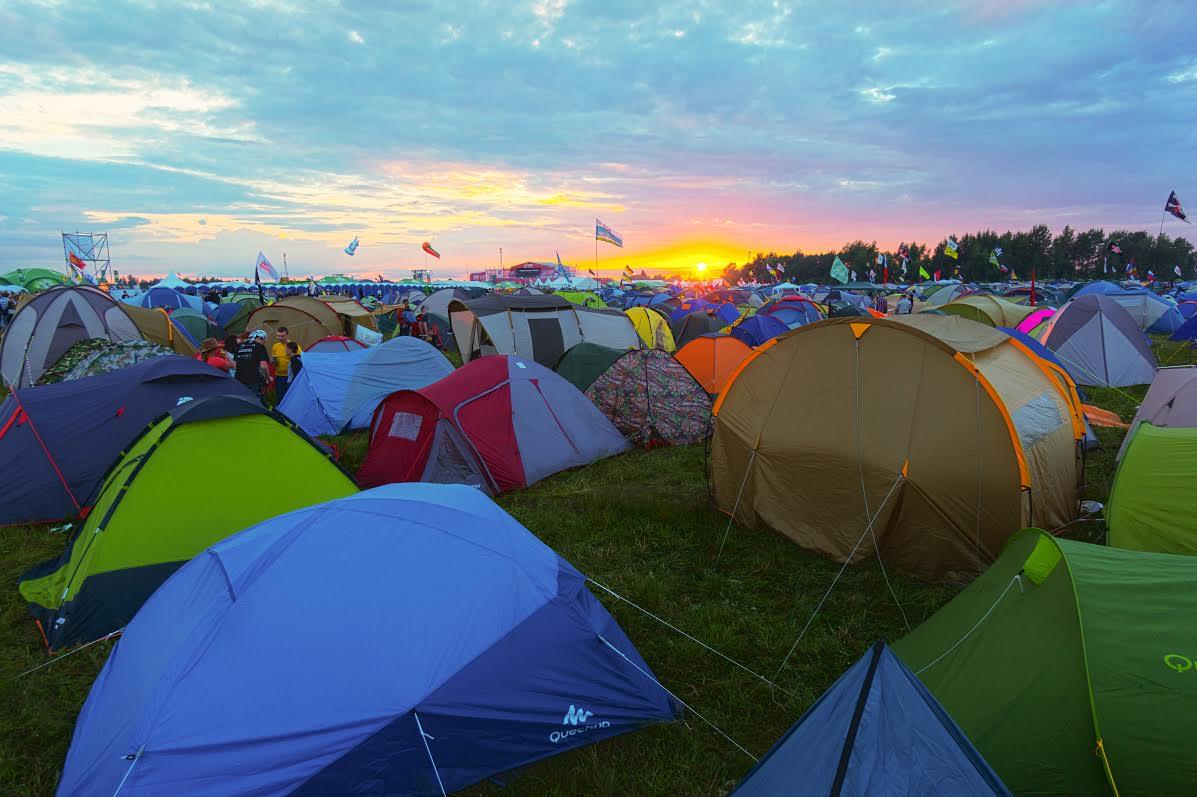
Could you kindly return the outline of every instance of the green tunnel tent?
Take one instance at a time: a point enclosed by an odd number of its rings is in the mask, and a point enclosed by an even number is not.
[[[1193,497],[1197,488],[1197,428],[1156,426],[1144,421],[1133,427],[1122,459],[1118,467],[1105,511],[1108,531],[1107,542],[1111,547],[1178,554],[1197,555],[1197,519],[1192,510]]]
[[[238,396],[187,401],[149,424],[114,463],[96,492],[90,513],[74,527],[63,555],[34,567],[21,578],[19,588],[44,635],[48,649],[57,650],[93,640],[123,628],[149,596],[179,567],[209,546],[255,523],[293,510],[357,492],[357,484],[310,439],[281,416]],[[230,452],[243,452],[261,466],[250,469],[244,482],[228,490],[220,475],[226,473]]]
[[[892,648],[922,680],[1014,794],[1157,795],[1191,793],[1197,778],[1197,757],[1193,757],[1193,717],[1197,715],[1197,664],[1192,619],[1197,611],[1197,558],[1123,550],[1058,539],[1038,529],[1027,529],[1014,536],[989,570]]]

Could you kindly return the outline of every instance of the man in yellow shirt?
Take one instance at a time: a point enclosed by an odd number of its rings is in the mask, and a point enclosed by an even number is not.
[[[281,404],[289,385],[289,366],[291,357],[287,349],[287,344],[289,340],[289,332],[286,326],[280,326],[275,331],[276,341],[271,348],[271,358],[274,366],[276,402]]]

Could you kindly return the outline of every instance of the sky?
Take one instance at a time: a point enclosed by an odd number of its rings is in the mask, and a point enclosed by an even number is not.
[[[594,218],[600,218],[624,237],[624,248],[598,244],[598,269],[685,270],[745,261],[755,251],[822,251],[858,238],[893,248],[901,239],[935,243],[949,232],[1073,225],[1155,230],[1169,190],[1197,206],[1197,19],[1190,0],[823,0],[474,2],[309,0],[6,0],[0,4],[0,269],[62,265],[61,230],[109,232],[112,261],[120,273],[249,276],[259,249],[293,275],[344,273],[400,278],[426,263],[419,245],[428,240],[443,256],[429,265],[443,277],[499,264],[556,258],[583,269],[595,266]],[[342,250],[356,235],[361,245],[352,258]]]

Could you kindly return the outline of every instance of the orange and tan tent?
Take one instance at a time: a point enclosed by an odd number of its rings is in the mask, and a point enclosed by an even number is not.
[[[737,338],[720,334],[706,334],[695,338],[677,351],[675,357],[707,392],[713,395],[720,393],[730,376],[739,366],[742,361],[752,353],[752,348]]]
[[[838,561],[859,561],[879,555],[886,565],[932,581],[972,578],[996,558],[1009,535],[1028,525],[1054,529],[1077,517],[1081,481],[1081,440],[1085,432],[1075,389],[1057,369],[999,330],[955,316],[907,315],[899,320],[844,317],[801,327],[764,344],[747,357],[717,399],[709,465],[713,502],[744,526],[771,526],[804,547]]]

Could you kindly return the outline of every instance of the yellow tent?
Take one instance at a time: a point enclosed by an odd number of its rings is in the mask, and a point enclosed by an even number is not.
[[[624,311],[632,323],[645,348],[655,348],[670,352],[675,350],[675,342],[667,319],[656,311],[646,307],[634,307]]]

